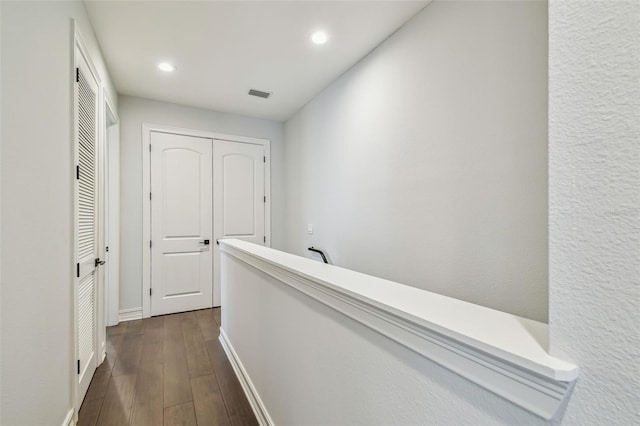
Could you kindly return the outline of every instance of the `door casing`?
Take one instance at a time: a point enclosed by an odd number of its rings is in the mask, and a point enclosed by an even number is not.
[[[150,246],[151,234],[151,204],[149,198],[151,184],[150,180],[151,168],[149,147],[151,131],[189,136],[212,139],[213,143],[220,141],[259,145],[264,148],[265,157],[264,180],[266,201],[265,202],[265,234],[266,240],[264,245],[270,247],[271,243],[271,230],[270,153],[270,140],[266,139],[248,137],[168,126],[150,123],[142,123],[142,140],[143,178],[142,203],[143,207],[142,258],[143,275],[142,290],[142,318],[149,318],[151,314],[151,299],[150,295],[151,281],[151,250]],[[214,215],[214,228],[216,219]]]
[[[104,203],[105,225],[105,238],[104,247],[109,247],[109,251],[105,253],[106,266],[104,272],[105,276],[104,295],[105,299],[103,316],[107,326],[114,326],[118,324],[119,318],[119,231],[119,210],[120,206],[119,197],[120,182],[119,171],[119,127],[120,119],[107,92],[103,89],[104,103],[104,125],[102,129],[104,131],[105,181]]]

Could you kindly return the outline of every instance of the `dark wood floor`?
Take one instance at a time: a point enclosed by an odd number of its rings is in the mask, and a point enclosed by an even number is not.
[[[117,326],[107,328],[107,357],[95,373],[79,413],[79,425],[151,425],[256,425],[257,421],[219,341],[220,309],[202,310],[121,323]]]

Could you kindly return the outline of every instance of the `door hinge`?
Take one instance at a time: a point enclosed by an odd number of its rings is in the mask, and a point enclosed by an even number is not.
[[[77,373],[79,376],[80,372],[80,360],[77,360]]]
[[[80,265],[81,264],[77,263],[76,268],[77,277],[79,278],[80,276]]]
[[[152,195],[150,191],[149,195],[150,201],[152,199]]]
[[[151,144],[149,144],[149,152],[151,152],[152,148],[151,149]]]
[[[76,167],[76,179],[79,180],[80,178],[80,167],[78,164]]]
[[[152,245],[152,240],[150,240],[150,245],[149,245],[151,249]]]
[[[267,199],[265,195],[264,197],[264,201],[266,204]]]
[[[109,246],[106,246],[105,251],[108,252],[109,252]]]
[[[79,69],[77,66],[76,71],[76,82],[79,82]]]
[[[264,243],[266,243],[266,236],[264,236],[263,239]]]
[[[150,296],[152,296],[152,289],[151,287],[149,292]]]
[[[266,163],[266,156],[263,156],[263,162]]]

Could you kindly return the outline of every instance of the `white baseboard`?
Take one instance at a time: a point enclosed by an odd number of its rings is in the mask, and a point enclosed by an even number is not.
[[[75,426],[76,424],[74,417],[74,409],[70,409],[65,418],[62,424],[62,426]]]
[[[134,308],[124,309],[119,311],[119,322],[126,321],[137,320],[142,319],[142,307],[138,307],[140,308]]]
[[[236,375],[237,376],[258,421],[261,426],[273,426],[274,424],[267,411],[251,380],[231,344],[223,328],[220,328],[220,334],[219,339]]]

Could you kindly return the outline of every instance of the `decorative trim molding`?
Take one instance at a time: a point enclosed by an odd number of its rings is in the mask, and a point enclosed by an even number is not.
[[[62,423],[62,426],[75,426],[76,424],[76,422],[74,418],[74,408],[70,409]]]
[[[269,415],[262,401],[249,376],[243,366],[240,360],[232,346],[223,328],[220,328],[220,333],[219,340],[245,393],[250,404],[258,421],[261,426],[273,426],[274,424]]]
[[[140,308],[134,308],[124,309],[119,311],[119,322],[127,321],[136,320],[142,319],[142,307],[138,307]]]
[[[219,240],[221,251],[239,260],[326,305],[438,364],[531,412],[547,420],[551,419],[571,391],[578,372],[577,366],[545,355],[544,360],[523,358],[521,354],[490,346],[471,335],[463,335],[451,329],[429,323],[428,318],[420,318],[341,287],[317,276],[313,276],[314,271],[301,272],[302,258],[235,240]],[[322,268],[334,268],[326,276],[337,277],[343,269],[330,265],[322,265]],[[274,259],[297,261],[296,268],[288,266]]]

